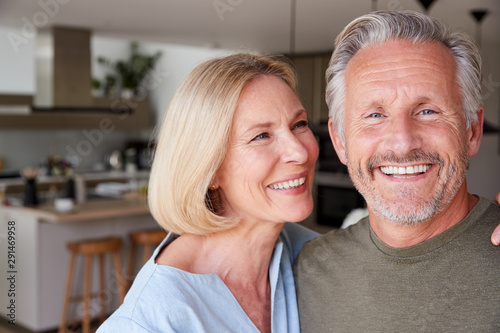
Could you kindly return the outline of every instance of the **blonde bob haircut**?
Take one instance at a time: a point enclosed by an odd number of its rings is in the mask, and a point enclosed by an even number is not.
[[[209,60],[196,67],[187,77],[175,92],[161,125],[156,128],[156,144],[148,191],[148,202],[152,215],[164,229],[180,235],[186,233],[203,235],[232,228],[239,221],[237,217],[224,215],[217,189],[210,189],[213,180],[225,157],[231,133],[233,117],[242,90],[247,83],[260,75],[273,75],[282,79],[296,94],[296,76],[294,71],[287,63],[273,58],[247,54],[236,54],[225,57]]]

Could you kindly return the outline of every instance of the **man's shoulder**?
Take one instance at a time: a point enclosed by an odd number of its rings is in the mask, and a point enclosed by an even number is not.
[[[475,226],[472,228],[477,231],[482,230],[487,233],[491,234],[496,226],[500,223],[500,206],[495,201],[491,201],[481,197],[479,201],[476,205],[469,213],[469,215],[462,221],[471,226]]]
[[[491,235],[500,222],[500,206],[495,202],[482,198],[480,201],[469,214],[469,216],[463,221],[468,228],[461,233],[460,241],[471,243],[470,246],[475,248],[479,248],[483,251],[487,250],[496,252],[500,251],[500,247],[492,244],[490,240]]]
[[[490,219],[500,218],[500,205],[496,202],[491,200],[486,210],[485,211],[484,215],[489,219],[492,218]]]
[[[370,240],[370,227],[368,218],[364,218],[357,223],[344,229],[334,229],[325,234],[305,243],[300,252],[299,258],[312,257],[317,257],[318,252],[345,251],[349,249],[349,247],[356,247],[361,246]]]

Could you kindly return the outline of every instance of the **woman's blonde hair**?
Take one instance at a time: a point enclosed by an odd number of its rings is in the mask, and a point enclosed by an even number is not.
[[[177,90],[172,99],[160,127],[156,129],[158,133],[148,190],[148,201],[151,213],[160,225],[166,230],[178,234],[189,233],[202,235],[227,229],[235,225],[239,220],[234,217],[222,216],[222,210],[217,190],[210,190],[211,183],[226,154],[232,126],[233,117],[242,88],[251,80],[262,75],[273,75],[281,78],[296,94],[296,78],[294,70],[285,62],[273,58],[247,54],[236,54],[225,57],[209,60],[199,65],[190,73]]]

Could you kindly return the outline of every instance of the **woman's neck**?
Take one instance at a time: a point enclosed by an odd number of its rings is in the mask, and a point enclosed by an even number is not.
[[[268,269],[276,241],[284,224],[256,224],[248,226],[242,220],[237,227],[221,232],[206,236],[201,236],[201,243],[202,248],[199,253],[202,254],[197,261],[197,266],[201,269],[216,272],[224,281],[229,280],[236,279],[240,281],[259,282],[257,281],[267,280]]]
[[[264,223],[247,223],[241,221],[237,226],[228,230],[204,236],[188,234],[181,236],[167,247],[157,258],[157,264],[172,266],[196,274],[205,274],[216,273],[225,284],[239,303],[242,308],[261,332],[270,331],[271,313],[271,296],[269,276],[269,267],[275,244],[284,224]]]

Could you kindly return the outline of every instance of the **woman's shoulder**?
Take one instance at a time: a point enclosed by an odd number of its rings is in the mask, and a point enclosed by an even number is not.
[[[162,248],[159,251],[154,261],[159,265],[173,267],[186,272],[194,272],[193,265],[198,259],[201,251],[200,246],[201,242],[196,238],[200,236],[185,234],[184,235],[175,237]]]
[[[113,315],[105,321],[98,329],[95,333],[107,333],[122,332],[141,333],[145,333],[154,332],[149,329],[145,327],[140,323],[137,322],[130,317],[117,315]],[[163,332],[170,332],[167,327]]]
[[[283,240],[291,252],[293,260],[296,257],[301,248],[302,248],[303,244],[319,236],[320,234],[297,223],[286,222],[281,234]]]
[[[159,275],[164,275],[157,271],[158,266],[151,259],[140,270],[127,294],[123,303],[103,324],[97,332],[116,332],[121,330],[129,332],[153,332],[156,330],[150,325],[156,321],[150,319],[155,317],[159,307],[164,301],[168,297],[169,289],[174,288],[175,280],[169,281],[162,288],[158,288]],[[167,324],[163,327],[169,327]]]
[[[202,297],[205,288],[216,288],[216,282],[212,276],[191,274],[173,267],[159,265],[150,260],[141,270],[125,298],[124,302],[114,314],[103,324],[102,332],[116,332],[123,326],[125,332],[129,332],[128,325],[132,328],[131,332],[155,332],[159,331],[166,332],[175,331],[184,324],[178,319],[189,320],[181,313],[190,314],[189,309],[193,307],[192,301]]]

